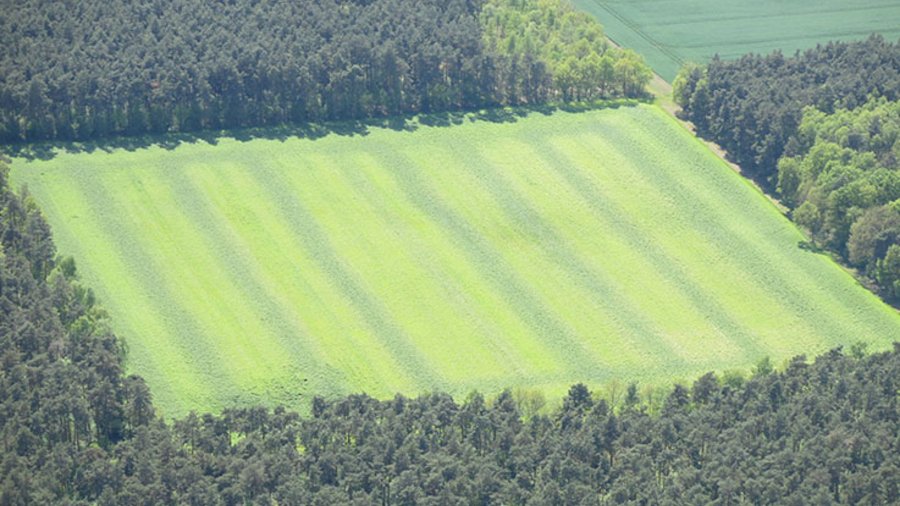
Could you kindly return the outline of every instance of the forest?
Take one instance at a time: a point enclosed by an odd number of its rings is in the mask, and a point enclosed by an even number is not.
[[[0,26],[0,142],[52,140],[88,140],[113,136],[253,127],[434,112],[626,96],[641,97],[652,74],[636,52],[610,47],[595,20],[562,0],[380,0],[270,1],[241,0],[213,3],[200,0],[84,2],[53,2],[30,0],[5,5]]]
[[[846,353],[839,347],[813,360],[798,356],[776,369],[768,358],[760,361],[750,375],[710,373],[665,391],[641,389],[636,383],[604,395],[574,384],[557,409],[544,409],[542,397],[509,390],[490,400],[475,392],[460,403],[442,392],[380,401],[361,394],[329,400],[316,397],[306,417],[284,409],[247,406],[166,421],[156,415],[151,394],[141,378],[123,374],[124,348],[89,288],[80,283],[74,260],[57,256],[49,228],[27,190],[16,196],[9,187],[6,167],[0,165],[0,434],[2,445],[0,504],[443,504],[890,504],[900,501],[900,431],[897,390],[900,376],[900,343],[890,351],[868,354],[860,342]]]
[[[661,385],[613,379],[601,387],[575,382],[560,399],[548,399],[536,388],[456,396],[434,390],[415,396],[340,395],[311,391],[303,413],[262,401],[171,418],[141,376],[129,373],[129,351],[102,302],[84,279],[87,265],[59,252],[34,190],[13,188],[6,159],[0,160],[0,505],[207,505],[722,504],[900,504],[900,345],[860,341],[813,356],[749,359],[743,366]],[[24,0],[5,3],[0,18],[0,144],[89,141],[119,137],[302,124],[515,106],[524,111],[551,105],[646,96],[652,73],[639,54],[612,44],[594,19],[561,0],[138,0],[86,1]],[[673,84],[675,100],[699,134],[720,144],[744,172],[790,208],[790,217],[811,234],[806,249],[826,248],[866,275],[887,300],[900,300],[900,47],[874,35],[863,42],[831,42],[788,57],[779,52],[684,67]],[[658,215],[691,216],[728,248],[704,250],[703,235],[677,221],[664,232],[686,236],[703,274],[732,287],[721,257],[753,267],[740,277],[771,285],[782,279],[766,270],[784,268],[741,246],[754,215],[717,185],[695,200],[683,181],[740,179],[715,160],[725,176],[681,169],[695,180],[669,177],[673,130],[690,136],[657,106],[641,105],[606,123],[579,115],[592,128],[580,130],[561,113],[547,120],[567,121],[565,128],[528,133],[523,142],[505,141],[495,155],[519,164],[535,148],[554,161],[547,173],[572,183],[568,198],[589,202],[582,219],[628,240],[597,255],[635,280],[624,261],[640,246],[672,280],[686,279],[683,262],[666,259],[663,243],[603,217],[614,215],[666,227]],[[402,199],[429,209],[500,285],[509,288],[512,268],[428,186],[443,182],[461,195],[499,202],[503,213],[537,224],[537,235],[573,260],[579,257],[532,209],[561,202],[533,169],[519,180],[478,158],[493,159],[445,133],[441,146],[418,156],[447,170],[449,151],[485,180],[467,176],[468,185],[413,174],[408,154],[381,136],[376,152],[401,173],[409,198],[359,197],[394,217]],[[299,186],[283,183],[287,165],[266,161],[235,139],[230,148],[241,147],[255,170],[176,173],[168,162],[166,183],[190,195],[193,175],[237,189],[261,184],[281,201]],[[365,300],[364,285],[350,276],[298,204],[283,211],[326,259],[327,282],[342,286],[344,299]],[[114,185],[96,168],[67,167],[96,198],[42,201],[73,215],[73,202],[95,210],[129,198],[128,191],[101,193]],[[759,320],[779,309],[811,306],[801,276],[791,276],[772,307],[735,294]],[[805,333],[856,328],[838,318],[781,327],[766,339],[814,347]],[[620,297],[574,260],[553,285],[588,283],[595,298]],[[653,193],[659,214],[615,209],[617,194],[644,202],[652,179],[662,179],[673,191]],[[724,347],[687,330],[666,344],[647,331],[640,337],[677,355],[685,342],[718,354]],[[129,191],[165,207],[169,188],[143,173]],[[511,286],[538,329],[566,329],[535,311],[540,300]],[[602,328],[590,335],[617,355],[636,344]],[[559,332],[568,358],[587,371],[601,366]],[[573,152],[610,175],[598,185],[572,167]],[[726,329],[721,337],[759,358],[759,340]],[[525,252],[536,245],[495,224],[499,240]],[[733,313],[711,305],[702,317],[734,330]],[[403,344],[379,304],[365,315]],[[393,187],[390,179],[359,178],[346,181],[354,189]],[[351,162],[372,174],[385,174],[358,149]],[[713,226],[722,209],[743,211],[730,226]],[[844,294],[826,291],[833,303],[852,314]],[[236,205],[234,214],[251,228],[261,223]],[[631,297],[645,287],[666,296],[659,284],[627,285]],[[335,189],[309,184],[302,188],[333,199]],[[693,150],[678,169],[704,167]],[[650,312],[636,309],[621,317],[642,323]],[[140,210],[141,215],[172,227],[174,220]],[[684,292],[689,304],[705,296],[699,288]],[[116,168],[135,176],[137,166],[116,160]],[[212,247],[202,253],[222,257],[232,249]],[[198,226],[197,237],[214,228],[212,218]],[[272,229],[260,227],[266,244],[274,244]],[[187,340],[198,336],[174,321]],[[840,272],[850,286],[881,304]],[[423,218],[406,227],[421,233]],[[673,319],[681,306],[665,303]],[[487,208],[466,206],[474,216]],[[673,207],[689,199],[696,207]],[[154,153],[177,156],[160,146]]]
[[[674,95],[684,118],[693,122],[699,134],[720,144],[745,173],[787,205],[795,222],[809,230],[815,246],[828,249],[865,275],[888,301],[900,299],[900,101],[900,43],[889,43],[874,35],[865,41],[849,43],[832,42],[786,58],[779,51],[765,56],[747,55],[736,61],[714,60],[705,66],[685,65],[674,84]]]

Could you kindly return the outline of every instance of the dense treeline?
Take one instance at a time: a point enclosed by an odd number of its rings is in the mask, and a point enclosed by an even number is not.
[[[642,94],[647,68],[633,53],[607,49],[597,22],[561,1],[491,0],[482,18],[482,0],[313,0],[231,1],[175,0],[88,2],[29,0],[6,4],[0,20],[0,143],[49,139],[80,140],[117,135],[232,128],[537,103],[549,100]],[[583,83],[591,65],[580,63],[559,79],[555,58],[585,55],[589,62],[612,66],[612,74],[599,76],[597,85]],[[567,49],[574,37],[590,33],[592,47]],[[564,50],[560,55],[548,53],[548,46]]]
[[[892,44],[873,34],[867,41],[846,43],[834,42],[786,58],[777,52],[767,56],[748,55],[730,63],[716,59],[706,66],[687,65],[675,80],[674,93],[684,117],[694,123],[699,134],[718,142],[739,165],[768,191],[776,192],[791,209],[792,219],[809,230],[815,243],[832,251],[870,278],[882,295],[891,300],[900,297],[900,124],[900,43]]]
[[[900,96],[900,43],[890,43],[874,34],[864,42],[831,42],[787,58],[778,51],[768,55],[746,55],[737,60],[727,61],[714,58],[707,66],[689,65],[682,69],[674,83],[675,100],[682,108],[683,117],[693,122],[699,135],[717,142],[742,169],[769,189],[774,188],[777,162],[800,124],[803,106],[812,106],[828,114],[839,108],[852,109],[865,103],[872,95],[896,101]]]
[[[122,376],[122,347],[106,327],[104,313],[77,279],[73,261],[57,259],[48,228],[27,192],[18,198],[7,187],[6,168],[0,168],[0,454],[0,504],[408,504],[890,504],[900,502],[900,429],[897,392],[900,375],[900,343],[891,351],[865,356],[858,347],[848,356],[835,349],[810,363],[798,356],[776,373],[764,359],[750,377],[705,375],[688,388],[677,386],[663,398],[649,399],[633,385],[611,401],[595,397],[583,384],[572,387],[560,407],[547,415],[536,412],[534,398],[502,394],[490,401],[475,393],[461,404],[442,393],[380,401],[360,395],[330,401],[314,399],[308,418],[280,409],[249,407],[166,422],[155,416],[150,395],[140,378]]]

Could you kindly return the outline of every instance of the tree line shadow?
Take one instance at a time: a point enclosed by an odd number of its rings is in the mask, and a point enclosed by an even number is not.
[[[367,136],[372,129],[387,129],[398,131],[413,132],[422,126],[431,127],[449,127],[470,122],[513,123],[533,114],[549,116],[559,112],[579,113],[596,110],[635,106],[640,103],[649,103],[648,99],[617,99],[590,102],[496,108],[468,111],[452,111],[356,120],[347,120],[227,130],[213,130],[132,136],[123,136],[83,141],[48,141],[33,143],[18,143],[0,146],[0,154],[10,157],[30,160],[50,160],[60,153],[91,153],[99,151],[108,153],[119,149],[130,151],[154,147],[172,150],[183,144],[202,142],[213,145],[225,138],[246,142],[257,139],[263,139],[284,141],[293,138],[316,140],[330,135],[347,136]]]

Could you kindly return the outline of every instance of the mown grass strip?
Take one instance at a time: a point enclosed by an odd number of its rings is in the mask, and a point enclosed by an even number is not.
[[[323,232],[314,215],[310,213],[291,191],[292,184],[282,171],[274,170],[269,166],[262,165],[258,168],[259,180],[271,198],[275,199],[282,211],[282,219],[290,224],[293,231],[302,241],[306,249],[317,264],[341,290],[344,295],[354,306],[380,340],[387,344],[397,363],[403,364],[405,371],[412,374],[418,384],[426,388],[432,388],[439,383],[439,375],[425,360],[377,298],[359,282],[358,277],[345,266],[340,255],[331,245],[331,239]]]
[[[112,192],[107,187],[111,173],[106,174],[107,178],[100,178],[96,171],[86,168],[69,181],[73,188],[85,197],[86,217],[92,221],[92,227],[105,237],[99,244],[111,246],[110,257],[119,259],[124,266],[124,276],[132,278],[134,283],[147,291],[144,300],[149,302],[148,306],[135,305],[139,301],[129,300],[122,303],[142,312],[161,315],[166,324],[147,328],[134,325],[144,345],[152,348],[150,355],[155,358],[159,368],[165,371],[180,371],[173,378],[183,375],[181,364],[186,356],[191,358],[189,371],[196,371],[196,376],[185,381],[184,390],[193,402],[223,407],[219,388],[227,391],[234,388],[231,374],[223,374],[232,364],[208,338],[197,321],[197,315],[176,301],[184,300],[170,277],[173,266],[164,259],[160,260],[151,253],[159,250],[155,248],[148,248],[142,239],[148,231],[147,223],[164,221],[157,215],[148,217],[147,213],[133,214],[130,205],[141,198],[120,185]],[[177,401],[162,399],[164,409]],[[123,205],[120,199],[127,196],[128,204]],[[178,344],[165,346],[171,338]],[[162,335],[157,337],[154,330]],[[181,394],[180,388],[175,391]]]
[[[389,146],[373,146],[374,152],[393,168],[392,174],[414,203],[458,242],[469,256],[470,261],[480,269],[484,280],[488,282],[518,308],[520,317],[531,327],[534,333],[544,339],[560,340],[563,346],[548,346],[547,349],[556,349],[573,369],[583,372],[591,370],[592,363],[588,357],[578,351],[582,346],[566,324],[548,310],[538,295],[522,282],[514,271],[510,270],[494,248],[462,217],[451,207],[444,203],[439,195],[425,181],[415,163],[403,154],[393,151],[388,158]]]
[[[654,343],[664,342],[669,344],[667,355],[681,357],[682,361],[694,361],[706,355],[745,357],[759,355],[760,351],[754,347],[744,326],[735,321],[710,292],[708,285],[702,285],[688,273],[687,269],[654,241],[603,191],[591,177],[593,172],[605,170],[609,163],[631,164],[625,160],[595,159],[579,147],[582,143],[574,142],[560,145],[552,139],[531,137],[527,145],[518,146],[515,151],[526,157],[533,157],[538,164],[553,167],[554,178],[546,183],[567,186],[575,196],[567,206],[577,206],[578,212],[590,215],[598,222],[596,235],[603,235],[603,252],[619,250],[623,252],[615,264],[616,282],[629,287],[628,293],[634,300],[631,305],[646,318],[652,318],[654,331],[635,334],[646,336],[643,340]],[[718,337],[716,345],[711,347],[707,339],[700,339],[702,335]],[[585,242],[576,236],[564,238],[569,242],[576,245]],[[687,340],[681,336],[683,332],[695,333],[697,340]],[[635,197],[646,199],[651,196],[636,192]],[[640,281],[639,285],[629,286],[631,281]],[[589,243],[583,250],[589,251]]]

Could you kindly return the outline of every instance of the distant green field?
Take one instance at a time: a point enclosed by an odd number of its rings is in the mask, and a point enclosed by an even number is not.
[[[634,49],[643,55],[658,74],[671,82],[681,65],[686,61],[705,63],[717,53],[724,59],[735,58],[747,53],[768,53],[780,48],[786,55],[832,40],[859,40],[876,31],[889,40],[896,41],[900,35],[900,0],[760,0],[756,1],[734,0],[572,0],[576,6],[596,16],[604,26],[607,35],[619,44]]]
[[[27,184],[51,222],[60,252],[74,256],[87,283],[94,287],[129,349],[129,370],[144,375],[165,415],[220,408],[239,402],[283,403],[302,408],[312,396],[363,391],[381,397],[439,389],[462,395],[474,389],[491,394],[507,386],[535,388],[556,396],[577,380],[597,387],[613,378],[659,383],[712,370],[748,367],[767,354],[777,362],[799,353],[813,354],[862,339],[881,349],[900,336],[900,317],[824,256],[799,248],[803,236],[766,200],[679,125],[654,106],[638,106],[579,113],[533,114],[514,123],[469,122],[451,128],[421,126],[413,132],[373,129],[364,137],[330,135],[318,140],[305,139],[199,142],[178,147],[59,155],[48,161],[13,160],[12,178],[17,185]]]

